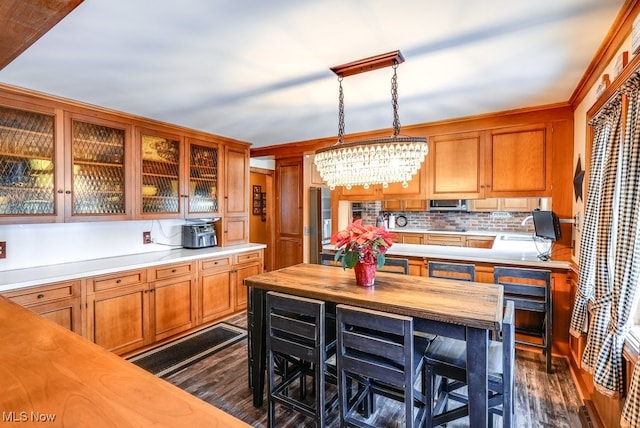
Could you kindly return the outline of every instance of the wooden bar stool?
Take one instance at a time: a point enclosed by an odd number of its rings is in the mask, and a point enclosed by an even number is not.
[[[546,372],[551,374],[552,366],[551,358],[552,354],[553,312],[551,274],[550,270],[505,267],[495,266],[494,271],[494,282],[503,285],[505,299],[513,300],[516,310],[537,313],[540,319],[520,325],[520,319],[515,331],[519,334],[515,343],[541,349],[546,359]]]
[[[406,428],[422,426],[425,417],[424,372],[424,352],[429,343],[425,338],[413,336],[413,318],[344,305],[337,305],[338,343],[337,347],[338,387],[340,400],[340,418],[341,426],[354,427],[371,427],[367,420],[375,404],[375,395],[380,395],[405,403]],[[353,394],[351,383],[358,388]],[[421,390],[416,390],[416,382],[420,383]],[[358,411],[364,407],[364,417]]]
[[[327,382],[337,384],[335,367],[330,367],[326,360],[335,353],[335,324],[326,329],[325,302],[268,291],[266,299],[267,334],[266,341],[268,356],[268,427],[275,427],[275,405],[280,404],[313,419],[317,427],[324,427],[329,410],[336,404],[338,396],[335,388],[329,392],[325,388]],[[308,374],[313,377],[314,401],[306,400],[305,388]],[[296,396],[293,386],[297,384],[300,390]]]
[[[467,383],[466,341],[439,336],[430,345],[425,355],[427,376],[425,393],[428,397],[433,395],[433,404],[427,407],[426,427],[433,427],[441,425],[469,415],[468,398],[462,389]],[[489,426],[493,426],[493,414],[502,415],[504,428],[515,426],[515,407],[514,403],[515,389],[515,366],[514,301],[507,301],[502,326],[502,341],[490,341],[488,349],[488,388],[490,392],[488,402],[489,416]],[[463,404],[458,407],[447,410],[449,400]],[[438,381],[442,382],[440,388],[435,388]]]

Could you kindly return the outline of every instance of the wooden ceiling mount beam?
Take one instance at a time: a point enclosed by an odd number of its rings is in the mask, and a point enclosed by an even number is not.
[[[28,48],[78,6],[84,0],[1,0],[0,5],[0,70],[6,66]]]
[[[404,62],[404,58],[399,50],[363,59],[330,68],[334,73],[340,77],[345,77],[370,71],[390,66]]]

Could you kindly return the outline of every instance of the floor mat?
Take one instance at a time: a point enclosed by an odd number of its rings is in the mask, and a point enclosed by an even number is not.
[[[131,362],[160,377],[165,377],[173,374],[243,339],[247,336],[246,330],[227,323],[220,323],[210,327],[128,359]]]

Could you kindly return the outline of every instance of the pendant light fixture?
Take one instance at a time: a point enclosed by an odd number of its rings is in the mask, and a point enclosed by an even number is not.
[[[397,77],[396,68],[405,60],[399,50],[331,68],[338,77],[339,89],[338,141],[335,145],[317,150],[314,161],[322,178],[332,190],[337,186],[343,186],[348,189],[356,185],[363,185],[365,189],[374,184],[380,184],[386,188],[389,183],[400,182],[404,188],[418,171],[428,151],[427,139],[423,137],[400,136],[400,125],[398,111]],[[394,71],[391,84],[393,115],[393,133],[391,137],[366,140],[344,143],[344,100],[342,81],[344,77],[381,68],[392,66]]]

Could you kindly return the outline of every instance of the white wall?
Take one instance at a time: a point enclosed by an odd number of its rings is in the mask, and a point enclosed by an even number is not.
[[[7,245],[6,258],[0,260],[0,276],[2,271],[101,258],[157,251],[164,251],[181,246],[181,227],[185,220],[149,220],[147,221],[134,221],[19,225],[0,225],[0,241],[5,241]],[[151,231],[153,244],[143,244],[143,231]]]

